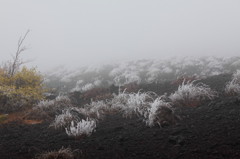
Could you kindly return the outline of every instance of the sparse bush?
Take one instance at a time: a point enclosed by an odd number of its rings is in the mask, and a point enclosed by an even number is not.
[[[174,92],[176,93],[171,94],[169,98],[171,99],[173,103],[178,105],[185,106],[198,106],[203,101],[207,99],[209,99],[211,100],[215,98],[217,94],[216,93],[216,92],[211,90],[208,86],[202,83],[194,84],[195,81],[191,81],[193,82],[186,82],[188,83],[183,82],[182,85],[179,86],[177,91]]]
[[[61,148],[60,150],[56,151],[52,151],[43,153],[37,156],[35,159],[74,159],[74,155],[73,151],[69,148]]]
[[[237,72],[233,74],[232,81],[228,82],[225,88],[225,93],[228,95],[234,96],[235,95],[239,95],[240,93],[240,70],[237,70]]]
[[[83,136],[84,135],[89,136],[95,131],[96,125],[96,121],[92,119],[87,118],[86,120],[82,119],[81,121],[76,123],[76,126],[74,121],[72,121],[70,126],[69,128],[65,128],[66,132],[68,136],[79,137]]]

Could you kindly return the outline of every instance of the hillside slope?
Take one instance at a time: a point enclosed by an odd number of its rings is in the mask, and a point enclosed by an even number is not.
[[[185,107],[176,109],[176,114],[183,118],[175,125],[165,126],[161,128],[157,127],[148,128],[141,119],[134,117],[130,119],[126,119],[119,115],[110,115],[98,123],[96,131],[89,137],[85,137],[78,139],[68,137],[64,131],[50,129],[48,122],[38,124],[28,125],[16,122],[0,125],[0,159],[31,159],[37,154],[47,151],[57,150],[63,147],[70,147],[74,150],[78,150],[75,153],[76,158],[93,159],[111,159],[115,158],[134,159],[152,159],[156,158],[161,159],[198,159],[202,158],[221,159],[227,158],[235,159],[240,158],[240,106],[240,97],[228,97],[222,95],[215,100],[207,102],[196,108]],[[214,89],[219,91],[223,90],[225,84],[231,77],[227,75],[221,75],[203,80],[204,83],[208,84]],[[165,92],[170,93],[174,90],[173,86],[165,86],[160,84],[152,87],[164,89],[158,92],[160,93]],[[151,89],[151,87],[146,87],[142,86],[143,90]]]

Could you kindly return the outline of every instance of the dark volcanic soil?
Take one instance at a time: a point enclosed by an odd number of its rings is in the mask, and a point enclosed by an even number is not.
[[[76,149],[76,158],[93,159],[112,159],[116,158],[133,159],[207,159],[240,159],[240,97],[227,97],[222,95],[213,101],[207,102],[196,108],[185,108],[177,109],[176,112],[182,119],[178,124],[161,128],[157,127],[147,128],[140,118],[125,119],[118,115],[107,116],[104,120],[99,122],[97,128],[96,132],[89,137],[84,137],[80,139],[69,138],[64,131],[51,129],[48,122],[32,125],[26,125],[14,122],[0,125],[0,159],[31,159],[37,154],[47,151],[57,150],[62,147]],[[220,91],[224,88],[225,82],[231,80],[229,76],[223,75],[204,80],[203,82],[210,85],[213,89]],[[165,88],[161,92],[173,93],[172,86],[159,85],[151,88]]]

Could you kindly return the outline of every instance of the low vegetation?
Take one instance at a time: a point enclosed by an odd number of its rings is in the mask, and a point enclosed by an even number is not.
[[[57,151],[53,151],[47,152],[37,155],[38,156],[34,159],[74,159],[74,155],[73,151],[69,148],[61,148],[61,149]]]
[[[232,80],[229,82],[227,84],[225,88],[225,92],[226,94],[231,96],[240,95],[240,70],[237,70],[233,75]]]
[[[6,111],[6,112],[19,110],[27,106],[30,106],[40,100],[44,98],[43,94],[45,90],[42,83],[43,79],[41,75],[35,70],[37,69],[29,69],[25,67],[23,67],[23,68],[12,76],[8,76],[8,75],[5,71],[0,74],[0,103],[1,103],[0,107],[0,111]]]
[[[193,84],[197,81],[194,81],[190,82],[186,82],[188,83],[183,82],[178,88],[178,90],[171,94],[169,97],[172,101],[174,104],[182,106],[199,106],[201,103],[202,102],[208,99],[210,100],[214,99],[217,95],[217,93],[211,89],[208,85],[201,83]]]
[[[93,119],[91,119],[87,118],[86,120],[82,119],[82,120],[76,123],[73,121],[71,121],[71,124],[69,128],[65,128],[66,132],[68,136],[80,137],[84,135],[90,136],[92,133],[93,132],[95,131],[96,127],[96,121]]]
[[[180,106],[196,107],[208,100],[212,100],[218,96],[218,93],[213,90],[207,85],[196,80],[200,76],[205,77],[210,71],[212,75],[224,72],[223,65],[227,67],[228,72],[235,69],[239,64],[240,59],[235,60],[235,64],[233,65],[229,62],[220,64],[218,60],[214,59],[207,61],[198,60],[198,69],[193,61],[189,64],[178,66],[179,61],[156,63],[152,64],[148,61],[139,61],[134,64],[140,68],[133,66],[129,63],[126,65],[122,64],[119,68],[112,68],[105,72],[106,77],[99,76],[100,79],[94,77],[93,69],[84,79],[73,79],[77,84],[70,84],[76,88],[69,89],[61,95],[56,95],[54,99],[50,100],[46,100],[43,95],[48,92],[43,83],[43,76],[34,68],[27,68],[19,58],[20,54],[26,49],[22,44],[28,32],[27,32],[23,38],[20,38],[17,51],[12,61],[6,63],[0,67],[0,122],[6,120],[8,116],[6,113],[17,111],[27,110],[24,118],[29,119],[41,119],[48,120],[51,128],[65,131],[69,137],[80,138],[84,136],[89,136],[96,131],[97,124],[106,118],[105,116],[110,115],[121,114],[123,118],[140,118],[147,127],[161,127],[176,124],[180,118],[175,111]],[[140,83],[156,83],[170,79],[173,81],[168,84],[172,86],[178,86],[177,90],[168,96],[167,94],[161,95],[151,92],[145,92],[140,89]],[[38,155],[35,159],[73,159],[74,157],[72,150],[63,148],[57,151],[48,152]],[[238,70],[232,75],[232,80],[227,83],[224,90],[225,94],[232,96],[240,95],[240,70]],[[203,70],[205,64],[208,66],[216,62],[218,67],[213,67],[213,69]],[[73,81],[63,77],[66,83]],[[70,74],[69,78],[78,77]],[[119,86],[119,92],[115,91]],[[228,61],[234,61],[232,58]],[[144,68],[148,65],[148,69]],[[197,71],[197,75],[193,73]],[[85,78],[89,76],[89,79]]]
[[[34,68],[28,68],[25,66],[21,66],[26,62],[23,62],[20,58],[21,53],[26,50],[26,47],[22,46],[23,43],[29,31],[27,31],[25,35],[19,39],[17,49],[15,55],[14,55],[12,60],[6,62],[1,66],[0,67],[0,112],[7,112],[18,111],[27,107],[31,107],[32,105],[38,101],[43,99],[43,95],[46,90],[44,89],[43,80],[43,76]]]
[[[156,98],[152,104],[151,102],[150,108],[148,110],[148,118],[146,120],[146,124],[151,127],[156,125],[156,124],[160,126],[160,127],[166,125],[175,124],[178,118],[174,113],[174,111],[170,103],[165,101],[164,100],[164,96],[162,96],[157,98]]]

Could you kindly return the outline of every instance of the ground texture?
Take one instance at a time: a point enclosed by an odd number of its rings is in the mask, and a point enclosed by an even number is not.
[[[146,159],[228,159],[240,159],[240,97],[229,97],[220,93],[219,97],[212,101],[205,102],[201,106],[192,108],[186,107],[176,109],[176,112],[182,119],[175,125],[166,126],[161,128],[157,127],[149,128],[143,123],[142,119],[135,117],[131,119],[125,119],[119,114],[106,116],[104,120],[98,123],[96,131],[90,137],[74,138],[70,138],[66,135],[64,130],[55,130],[49,127],[49,123],[47,122],[28,124],[25,122],[15,121],[0,125],[0,159],[32,159],[36,155],[46,151],[58,150],[63,147],[70,147],[75,153],[76,158],[93,159]],[[201,81],[211,86],[209,87],[220,92],[223,91],[226,82],[230,80],[231,76],[227,75],[222,75],[209,78]],[[141,86],[145,90],[151,90],[161,94],[174,92],[178,87],[166,82],[165,84],[155,84]]]

